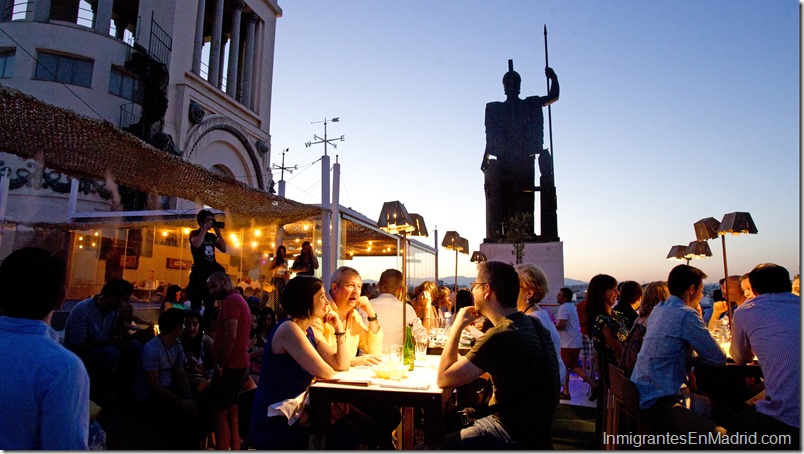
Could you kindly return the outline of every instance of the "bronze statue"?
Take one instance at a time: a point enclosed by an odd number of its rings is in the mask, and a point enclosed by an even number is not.
[[[538,238],[534,235],[526,241],[557,241],[555,190],[553,179],[552,157],[548,151],[543,149],[544,137],[544,118],[542,107],[549,105],[559,99],[559,83],[553,68],[545,67],[545,74],[552,82],[547,96],[532,96],[519,99],[521,76],[513,70],[513,60],[508,60],[509,70],[503,77],[504,90],[507,98],[504,102],[487,102],[485,115],[486,137],[486,146],[481,169],[484,173],[486,201],[486,241],[498,241],[503,238],[505,221],[517,213],[534,213],[534,191],[541,191],[542,217],[542,232]],[[535,158],[538,154],[541,175],[539,187],[535,187]],[[533,232],[532,223],[528,231]]]

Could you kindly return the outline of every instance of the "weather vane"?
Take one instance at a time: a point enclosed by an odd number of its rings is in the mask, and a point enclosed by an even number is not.
[[[293,170],[297,170],[299,165],[295,165],[292,167],[288,166],[287,168],[285,165],[285,155],[289,150],[289,148],[285,148],[282,152],[282,163],[280,167],[275,164],[271,164],[273,169],[281,169],[281,174],[280,179],[284,181],[284,171],[287,171],[292,174]]]
[[[337,145],[332,141],[344,141],[346,136],[342,135],[338,138],[330,139],[327,138],[327,125],[328,121],[325,116],[325,118],[323,121],[311,122],[311,124],[324,123],[324,137],[322,138],[316,135],[313,137],[318,141],[312,142],[306,142],[304,147],[308,148],[312,145],[323,143],[324,145],[324,155],[327,156],[327,146],[328,144],[332,146],[337,149]],[[339,122],[339,116],[328,120],[334,123]]]

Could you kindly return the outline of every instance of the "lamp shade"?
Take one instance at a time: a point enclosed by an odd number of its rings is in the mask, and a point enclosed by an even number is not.
[[[481,263],[487,261],[485,254],[479,251],[474,251],[470,260],[472,262],[477,263]]]
[[[712,255],[711,249],[706,241],[692,241],[686,249],[684,257],[688,259],[694,258],[698,258],[711,257]]]
[[[721,224],[717,220],[712,217],[708,217],[700,220],[695,223],[694,226],[697,241],[701,241],[718,238],[718,230]]]
[[[404,232],[413,232],[416,228],[414,222],[402,203],[398,201],[384,202],[377,224],[379,228],[393,234],[398,234]]]
[[[460,247],[459,252],[469,255],[469,246],[468,239],[461,237],[459,238],[460,242]]]
[[[409,235],[416,236],[420,236],[429,237],[428,232],[426,227],[425,222],[422,216],[416,213],[410,213],[409,215],[415,228]]]
[[[666,258],[671,259],[684,260],[687,246],[681,245],[675,245],[671,247],[671,248]]]
[[[462,244],[460,235],[455,231],[447,231],[442,241],[441,246],[448,249],[455,250],[462,250]]]
[[[732,213],[727,213],[722,220],[718,229],[718,235],[725,235],[726,233],[735,234],[756,234],[758,231],[751,217],[750,213],[746,212],[734,212]]]

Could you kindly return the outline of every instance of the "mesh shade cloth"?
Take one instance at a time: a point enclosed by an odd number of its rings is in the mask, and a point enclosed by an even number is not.
[[[47,104],[33,97],[0,85],[0,150],[26,158],[35,159],[48,168],[73,176],[108,180],[148,193],[177,197],[201,203],[232,214],[234,218],[252,219],[261,224],[285,224],[319,214],[320,208],[286,199],[252,188],[241,182],[215,173],[158,149],[119,129],[108,121],[92,119],[66,109]]]

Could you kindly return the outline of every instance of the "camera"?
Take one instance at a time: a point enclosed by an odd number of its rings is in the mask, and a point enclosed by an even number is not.
[[[225,227],[225,223],[221,221],[213,221],[212,226],[214,228],[222,229]]]

